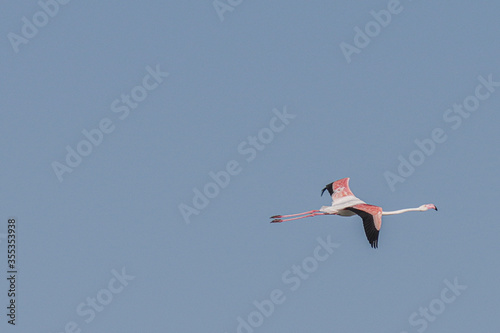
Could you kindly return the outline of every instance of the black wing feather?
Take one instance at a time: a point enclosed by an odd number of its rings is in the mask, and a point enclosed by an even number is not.
[[[331,197],[331,194],[332,196],[334,192],[333,189],[333,182],[331,183],[327,185],[326,185],[324,189],[323,188],[321,194],[322,196],[325,191],[325,190],[329,190],[328,191]]]
[[[378,242],[379,230],[376,229],[374,222],[373,216],[365,211],[350,207],[346,208],[346,209],[351,211],[358,215],[362,218],[363,222],[363,224],[366,236],[372,248],[377,248],[378,246]]]

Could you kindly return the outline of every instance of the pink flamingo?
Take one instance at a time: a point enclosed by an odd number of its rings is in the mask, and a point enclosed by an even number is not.
[[[335,215],[346,216],[359,215],[362,219],[366,236],[372,248],[378,248],[378,238],[383,215],[393,215],[413,211],[425,211],[432,209],[437,211],[437,207],[433,204],[424,204],[417,208],[411,208],[392,211],[383,211],[381,207],[367,204],[358,198],[354,196],[349,187],[349,178],[343,178],[325,186],[321,194],[327,189],[333,200],[331,206],[323,206],[318,210],[313,210],[297,214],[285,215],[277,215],[270,217],[274,219],[270,223],[277,223],[321,215]]]

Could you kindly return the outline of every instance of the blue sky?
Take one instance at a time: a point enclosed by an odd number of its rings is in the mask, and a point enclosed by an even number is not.
[[[2,3],[0,89],[1,177],[0,266],[7,277],[7,219],[16,219],[16,327],[8,323],[5,310],[0,313],[1,331],[46,332],[287,332],[490,332],[498,328],[496,317],[500,309],[497,265],[500,229],[495,210],[498,198],[500,81],[498,4],[412,1],[332,2],[222,0],[218,1],[146,1],[139,3],[46,0]],[[269,215],[304,212],[331,203],[320,191],[327,183],[349,176],[351,189],[360,199],[389,211],[433,202],[440,210],[383,217],[378,250],[370,249],[359,217],[326,216],[270,225]],[[10,303],[8,279],[0,283],[2,309]]]

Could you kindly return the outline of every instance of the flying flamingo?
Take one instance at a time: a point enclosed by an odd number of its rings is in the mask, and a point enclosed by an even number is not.
[[[425,211],[432,209],[437,211],[437,207],[433,204],[424,204],[417,208],[404,209],[393,211],[383,211],[381,207],[367,204],[358,198],[354,196],[350,189],[348,184],[350,178],[343,178],[325,186],[321,193],[322,195],[326,189],[332,197],[332,206],[323,206],[318,210],[313,210],[297,214],[285,215],[277,215],[270,217],[274,219],[270,223],[276,223],[288,221],[320,215],[330,215],[351,216],[357,214],[362,218],[366,236],[372,248],[378,248],[378,238],[383,215],[393,215],[413,211]]]

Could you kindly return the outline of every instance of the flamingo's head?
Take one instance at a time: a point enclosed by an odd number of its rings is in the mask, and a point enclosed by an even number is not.
[[[436,206],[433,204],[423,204],[425,205],[421,205],[419,208],[420,211],[426,211],[430,209],[433,209],[437,211],[438,210]]]

